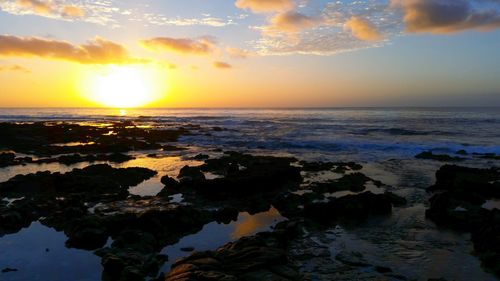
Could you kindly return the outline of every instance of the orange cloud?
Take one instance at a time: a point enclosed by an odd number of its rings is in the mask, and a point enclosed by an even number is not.
[[[77,18],[83,18],[86,14],[85,10],[82,8],[77,6],[67,5],[69,6],[64,6],[62,10],[62,15],[66,17]]]
[[[228,69],[232,68],[232,65],[229,64],[224,62],[219,61],[215,61],[217,62],[214,62],[214,67],[221,69]]]
[[[36,14],[48,16],[54,15],[58,15],[69,18],[83,18],[86,14],[84,9],[78,6],[72,5],[57,5],[51,2],[38,0],[15,0],[16,4],[23,9],[30,11]]]
[[[188,54],[207,55],[211,53],[215,50],[215,41],[209,37],[199,38],[198,39],[184,38],[157,37],[152,39],[145,40],[141,40],[140,43],[145,47],[152,50],[159,51],[170,51],[184,54]]]
[[[391,6],[403,9],[404,21],[408,32],[413,32],[449,33],[458,32],[470,29],[475,29],[483,31],[487,31],[500,27],[500,13],[498,9],[493,8],[485,10],[477,10],[470,2],[485,2],[483,1],[453,0],[429,1],[431,0],[391,0]],[[490,1],[495,3],[495,0]]]
[[[314,27],[322,22],[318,19],[311,17],[305,15],[295,11],[288,11],[275,15],[270,21],[270,25],[264,29],[266,33],[282,32],[291,33],[295,33],[299,32],[304,29]]]
[[[235,4],[237,8],[244,9],[249,9],[255,13],[265,13],[274,12],[293,9],[295,3],[291,0],[237,0]]]
[[[36,0],[16,0],[16,3],[20,6],[26,9],[32,10],[35,12],[42,14],[50,14],[52,10],[52,7],[47,3],[42,1]]]
[[[355,37],[361,40],[366,41],[380,41],[383,37],[381,34],[373,24],[367,20],[359,17],[353,16],[344,25],[346,29],[350,30]]]
[[[36,37],[21,37],[5,35],[0,35],[0,56],[15,57],[37,57],[64,60],[86,64],[116,64],[138,62],[138,60],[130,57],[126,48],[119,44],[97,37],[93,40],[89,41],[85,44],[79,45],[74,45],[65,41],[50,40]]]

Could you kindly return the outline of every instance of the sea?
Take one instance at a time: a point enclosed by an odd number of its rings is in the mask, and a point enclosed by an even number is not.
[[[435,182],[435,172],[445,163],[432,160],[416,159],[415,155],[425,151],[456,156],[458,151],[463,150],[468,154],[460,165],[475,167],[499,167],[500,161],[474,156],[478,154],[500,154],[500,108],[433,108],[358,108],[202,109],[164,109],[158,108],[136,109],[86,108],[0,108],[0,122],[31,122],[44,121],[101,124],[116,121],[131,121],[138,125],[169,128],[174,127],[198,127],[209,133],[182,136],[176,145],[190,148],[180,152],[172,152],[165,158],[147,158],[151,151],[133,152],[137,159],[113,166],[120,167],[143,166],[159,171],[159,175],[130,189],[130,193],[142,196],[153,196],[163,188],[159,177],[166,175],[175,177],[182,166],[201,164],[193,159],[194,154],[204,153],[216,158],[223,151],[233,150],[254,154],[288,156],[310,161],[354,161],[363,165],[363,173],[388,185],[390,191],[408,199],[407,206],[395,209],[390,217],[369,221],[355,227],[338,226],[326,232],[310,234],[309,243],[321,241],[316,247],[335,253],[341,251],[360,252],[369,263],[389,267],[411,280],[427,280],[431,278],[444,278],[448,280],[498,280],[495,276],[485,271],[474,254],[469,234],[442,229],[424,217],[429,195],[424,189]],[[0,237],[0,270],[7,267],[20,269],[19,271],[0,275],[0,280],[41,280],[54,281],[73,280],[80,281],[101,280],[100,259],[91,252],[65,248],[65,235],[34,221],[31,226],[16,233]],[[189,254],[181,251],[182,247],[193,247],[197,250],[212,250],[238,238],[271,229],[276,223],[285,219],[272,207],[268,212],[257,214],[240,213],[239,220],[228,225],[213,223],[207,225],[198,233],[186,236],[174,245],[168,246],[161,252],[169,256],[169,260],[162,268],[163,272],[168,271],[175,260]],[[0,168],[0,183],[16,175],[46,170],[64,172],[91,164],[81,163],[69,166],[54,163]],[[302,270],[310,273],[314,280],[327,280],[328,272],[321,272],[336,269],[317,265],[335,264],[330,257],[319,257],[311,264],[304,264]],[[362,273],[354,271],[345,273],[344,280],[362,280]],[[488,202],[488,208],[500,208],[500,202]],[[180,197],[172,199],[183,201]]]
[[[386,159],[411,157],[417,153],[428,150],[446,153],[453,153],[459,150],[465,150],[472,153],[500,153],[500,108],[333,108],[311,109],[125,109],[93,108],[10,108],[0,110],[0,121],[9,122],[57,121],[82,122],[103,122],[121,120],[130,120],[168,126],[198,125],[206,127],[220,127],[228,130],[215,132],[209,137],[185,137],[181,141],[187,144],[205,147],[223,146],[227,149],[279,152],[287,152],[314,158],[347,157],[353,160],[366,160],[377,161]]]

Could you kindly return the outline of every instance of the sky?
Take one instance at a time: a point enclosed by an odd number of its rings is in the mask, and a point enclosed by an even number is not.
[[[500,106],[500,0],[377,0],[355,1],[302,0],[0,0],[0,107],[91,107],[100,106],[123,107],[147,106],[152,107],[324,107],[347,106]]]

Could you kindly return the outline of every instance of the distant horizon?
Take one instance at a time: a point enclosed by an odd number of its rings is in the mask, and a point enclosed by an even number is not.
[[[126,110],[171,109],[175,110],[176,109],[182,110],[183,109],[218,110],[256,110],[301,110],[305,109],[318,110],[341,109],[427,109],[425,108],[434,109],[500,109],[500,106],[481,106],[477,105],[467,106],[431,106],[433,105],[425,106],[403,106],[346,106],[310,107],[304,106],[306,107],[148,107],[126,108],[102,107],[70,107],[47,107],[43,106],[37,107],[0,107],[0,109],[71,109],[98,109],[121,110]]]

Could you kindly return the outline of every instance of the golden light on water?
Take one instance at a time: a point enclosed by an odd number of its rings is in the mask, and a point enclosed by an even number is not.
[[[165,72],[157,68],[140,65],[136,65],[128,66],[108,66],[97,71],[88,71],[82,85],[84,97],[96,103],[104,106],[123,109],[128,108],[141,107],[152,103],[161,99],[166,95],[167,87],[167,76]]]

